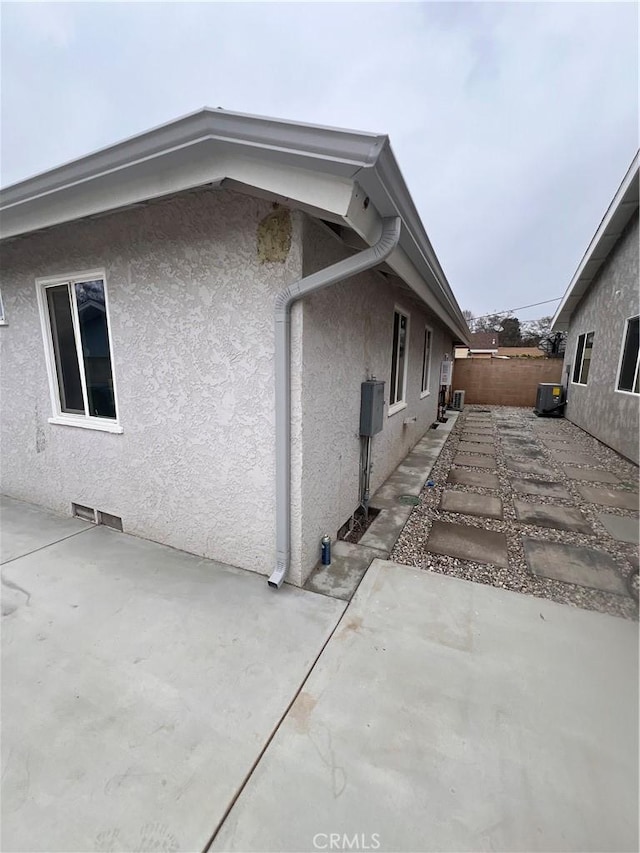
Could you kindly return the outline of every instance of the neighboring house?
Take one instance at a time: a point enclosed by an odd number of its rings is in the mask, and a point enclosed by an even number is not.
[[[454,358],[480,358],[489,359],[497,354],[499,345],[499,336],[497,332],[490,332],[482,331],[469,334],[470,347],[455,347]]]
[[[0,330],[2,361],[2,484],[5,494],[67,513],[87,513],[136,535],[270,576],[272,585],[302,584],[318,560],[320,537],[335,534],[360,506],[362,443],[359,433],[361,382],[374,376],[385,381],[383,429],[373,439],[371,492],[380,485],[436,419],[440,365],[458,343],[468,344],[468,328],[417,213],[386,136],[331,129],[206,109],[2,190],[2,290],[5,323]]]
[[[518,358],[545,358],[547,357],[545,352],[534,346],[523,346],[519,347],[515,346],[500,346],[497,351],[497,357]]]
[[[637,154],[576,271],[553,320],[552,330],[568,332],[564,364],[564,377],[567,393],[566,417],[635,463],[639,463],[639,316],[639,241],[638,218],[639,196],[638,184],[639,158]]]

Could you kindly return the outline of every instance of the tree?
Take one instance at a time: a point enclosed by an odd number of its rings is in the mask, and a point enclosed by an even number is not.
[[[523,324],[523,329],[522,333],[523,345],[528,346],[539,346],[542,340],[550,335],[551,331],[551,322],[553,318],[550,316],[545,316],[537,320],[529,321]]]
[[[490,314],[476,319],[475,318],[473,331],[478,332],[482,331],[493,332],[501,332],[503,325],[503,319],[502,315],[496,314]]]
[[[474,327],[475,323],[475,319],[473,314],[470,310],[466,309],[462,311],[462,315],[466,322],[471,332],[475,331]]]
[[[510,346],[515,347],[522,346],[522,339],[520,325],[520,321],[515,317],[507,317],[502,322],[503,331],[500,334],[500,342],[502,346]]]

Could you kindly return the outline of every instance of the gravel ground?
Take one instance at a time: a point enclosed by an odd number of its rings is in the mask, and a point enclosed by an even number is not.
[[[423,488],[420,498],[389,558],[403,564],[541,597],[579,607],[638,620],[638,586],[634,574],[638,569],[638,548],[613,539],[596,517],[601,511],[637,519],[639,514],[630,511],[587,503],[577,489],[579,485],[598,486],[594,482],[568,480],[564,467],[558,464],[544,440],[566,441],[566,452],[586,453],[594,463],[571,466],[578,468],[602,466],[619,478],[621,483],[614,486],[602,484],[604,488],[638,490],[638,468],[565,419],[537,418],[530,409],[490,406],[468,406],[459,417],[430,475],[436,485]],[[586,546],[612,555],[630,590],[629,596],[617,595],[531,575],[526,564],[522,542],[522,536],[561,543]],[[502,532],[507,536],[509,567],[503,568],[429,553],[424,549],[433,522],[437,519]],[[454,456],[458,453],[461,433],[470,431],[473,414],[481,412],[491,420],[497,472],[500,485],[499,491],[446,483]],[[516,520],[514,498],[540,503],[579,507],[595,534],[587,535],[526,524]],[[438,508],[445,487],[451,490],[498,496],[502,499],[504,519],[500,520],[445,512]],[[507,468],[503,440],[514,429],[536,440],[539,448],[538,458],[548,470],[547,477],[512,472]],[[547,479],[562,483],[571,495],[571,500],[520,494],[513,490],[511,480],[516,479]]]

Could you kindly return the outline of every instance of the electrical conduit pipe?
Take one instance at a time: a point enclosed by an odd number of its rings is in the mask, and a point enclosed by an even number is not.
[[[276,440],[276,566],[268,581],[269,587],[280,588],[288,572],[290,559],[290,487],[291,465],[290,422],[291,417],[290,394],[290,374],[291,364],[290,341],[290,317],[292,304],[307,295],[375,267],[384,261],[398,245],[401,229],[400,217],[390,217],[383,220],[381,235],[377,243],[359,253],[292,283],[277,295],[275,303],[275,418]]]

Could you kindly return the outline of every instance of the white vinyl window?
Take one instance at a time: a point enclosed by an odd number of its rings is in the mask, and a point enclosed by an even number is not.
[[[639,395],[640,337],[640,316],[627,319],[618,373],[616,390]]]
[[[406,388],[409,320],[409,316],[398,309],[394,311],[391,373],[389,406],[388,415],[393,414],[406,406]]]
[[[0,290],[0,325],[6,325],[6,321],[3,301],[2,298],[2,294]]]
[[[118,425],[112,351],[109,328],[107,290],[104,273],[99,270],[52,279],[39,279],[36,284],[42,326],[53,411],[52,422],[122,433],[122,428]]]
[[[587,384],[590,368],[594,336],[594,332],[580,334],[577,341],[572,383],[583,385]]]
[[[425,325],[424,336],[421,390],[421,397],[427,396],[430,392],[430,378],[431,362],[432,340],[432,329]]]

